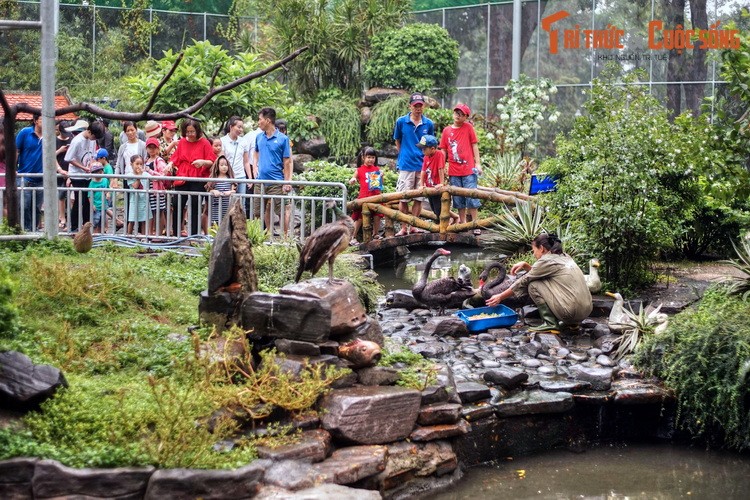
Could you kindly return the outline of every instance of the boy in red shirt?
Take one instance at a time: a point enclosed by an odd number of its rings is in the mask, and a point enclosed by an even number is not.
[[[425,187],[440,187],[445,185],[446,170],[445,167],[445,155],[443,151],[438,148],[438,141],[433,135],[424,135],[416,146],[423,150],[424,157],[421,174],[421,185]],[[441,210],[441,194],[427,196],[431,209],[435,215],[439,217]],[[458,215],[450,211],[451,223],[458,219]]]
[[[477,189],[477,178],[482,172],[479,155],[478,140],[473,126],[467,121],[471,113],[470,109],[467,105],[460,103],[455,106],[453,114],[454,123],[444,129],[441,136],[440,147],[447,155],[448,172],[451,186],[473,189]],[[473,222],[477,220],[477,210],[481,202],[475,198],[469,198],[461,196],[453,196],[453,206],[458,209],[460,223],[465,223],[467,210]],[[480,231],[476,229],[475,234]]]
[[[382,179],[382,173],[377,164],[377,153],[375,149],[371,147],[365,147],[358,156],[357,161],[358,167],[353,177],[349,179],[349,184],[354,184],[358,182],[360,187],[358,199],[380,194],[383,186]],[[356,238],[362,225],[362,212],[360,210],[352,212],[351,217],[355,222],[354,231],[354,237],[349,244],[353,245],[359,244]],[[372,219],[372,239],[379,239],[380,221],[383,215],[378,213]]]

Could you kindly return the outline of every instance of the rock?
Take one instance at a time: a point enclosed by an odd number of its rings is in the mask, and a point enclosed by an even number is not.
[[[563,346],[558,335],[540,333],[542,334],[536,334],[536,340],[539,341],[542,345],[548,349],[551,348],[559,348]]]
[[[595,340],[593,345],[597,348],[601,349],[603,354],[609,354],[615,350],[619,340],[619,336],[613,335],[605,335]]]
[[[544,366],[540,366],[537,368],[537,372],[541,375],[553,375],[557,373],[557,369],[553,366],[546,365]]]
[[[254,500],[350,500],[354,498],[358,500],[380,500],[382,497],[378,491],[367,490],[335,484],[326,483],[318,486],[304,489],[294,492],[280,488],[267,486],[262,488]]]
[[[232,229],[230,217],[224,217],[219,225],[218,229],[214,237],[208,268],[208,295],[210,296],[217,292],[219,288],[227,285],[233,282],[234,278],[234,252],[232,242]]]
[[[494,404],[498,416],[503,417],[532,414],[557,413],[561,413],[572,409],[574,405],[572,394],[565,392],[558,392],[552,393],[539,390],[533,390],[531,391],[525,391],[515,396],[501,400]]]
[[[165,498],[176,499],[191,499],[201,497],[205,499],[232,498],[246,498],[254,496],[260,487],[265,470],[271,466],[271,461],[259,459],[246,466],[232,470],[167,469],[160,469],[153,472],[149,481],[144,500],[160,500]],[[102,496],[111,497],[111,492]]]
[[[591,383],[592,390],[599,391],[605,391],[610,389],[613,375],[613,368],[596,368],[579,365],[570,366],[570,372],[572,377],[578,380],[582,380]]]
[[[357,370],[357,374],[359,379],[359,383],[366,386],[391,385],[395,384],[399,378],[399,374],[398,370],[388,367],[376,366]]]
[[[508,390],[512,390],[528,379],[528,374],[522,371],[509,368],[503,368],[501,369],[489,370],[483,375],[484,380],[500,386]]]
[[[586,354],[574,352],[570,352],[566,357],[566,359],[577,362],[583,362],[588,360],[588,356]]]
[[[497,339],[509,338],[513,336],[513,332],[509,329],[505,328],[498,329],[489,329],[486,333],[491,335]]]
[[[626,405],[630,405],[653,404],[660,405],[665,401],[673,397],[664,389],[658,386],[647,384],[636,384],[623,387],[612,387],[616,390],[614,398],[615,404]]]
[[[411,434],[409,439],[416,442],[423,442],[439,440],[461,435],[466,434],[471,430],[471,425],[464,420],[460,420],[454,424],[447,424],[424,427],[417,427]]]
[[[130,496],[140,498],[146,493],[150,478],[155,471],[154,467],[132,468],[97,469],[86,468],[78,469],[67,467],[53,460],[41,460],[36,463],[32,484],[35,498],[68,497],[98,497],[103,498],[126,497]]]
[[[450,345],[440,342],[424,342],[411,347],[412,351],[421,355],[427,358],[436,359],[441,358],[445,354],[451,351]]]
[[[541,389],[548,392],[565,392],[572,393],[590,389],[591,385],[589,382],[581,381],[544,380],[539,383]]]
[[[397,89],[382,88],[378,87],[374,87],[365,91],[363,99],[370,106],[376,104],[394,96],[408,95],[408,92],[403,90]],[[407,108],[405,106],[404,113],[407,113]]]
[[[0,352],[0,407],[16,411],[24,411],[37,408],[39,404],[51,397],[61,387],[67,387],[67,381],[60,370],[49,365],[35,365],[30,358],[24,354],[16,351]]]
[[[242,325],[245,330],[253,330],[249,335],[252,340],[265,336],[317,343],[328,340],[331,322],[331,311],[326,301],[315,298],[274,294],[258,292],[249,295],[242,306]]]
[[[472,404],[464,405],[462,408],[462,417],[466,420],[470,422],[482,420],[491,416],[494,414],[494,407],[488,404],[484,403],[480,403],[476,405]]]
[[[541,361],[537,359],[525,359],[520,363],[524,366],[530,368],[537,368],[541,366],[542,366],[542,361]]]
[[[293,154],[293,172],[299,174],[304,173],[306,169],[305,166],[308,163],[314,160],[313,156],[308,154]]]
[[[324,397],[320,405],[322,412],[321,423],[323,427],[337,437],[361,444],[381,444],[403,439],[411,433],[419,412],[421,395],[417,390],[386,386],[367,386],[332,391]],[[398,418],[392,417],[398,414]]]
[[[345,335],[354,332],[356,328],[367,321],[366,310],[360,301],[353,285],[347,281],[338,282],[332,285],[328,283],[327,278],[312,278],[299,283],[290,284],[283,287],[278,292],[282,295],[287,295],[303,297],[316,297],[326,302],[331,315],[330,322],[330,331],[332,336]]]
[[[531,341],[527,343],[522,345],[518,349],[519,354],[529,357],[533,358],[537,356],[542,350],[542,344],[537,341]]]
[[[457,393],[462,403],[470,403],[490,398],[491,394],[489,388],[485,385],[474,382],[463,382],[456,384]]]
[[[384,337],[382,329],[379,322],[373,318],[367,317],[365,322],[357,327],[352,333],[340,336],[336,339],[342,344],[358,339],[374,342],[382,347],[384,344]]]
[[[13,458],[6,460],[0,461],[0,498],[12,500],[19,499],[28,499],[33,498],[32,483],[35,467],[39,460],[35,458]]]
[[[556,355],[560,358],[565,358],[569,353],[570,355],[570,350],[568,349],[563,347],[558,349]]]
[[[211,294],[206,290],[201,292],[200,296],[198,309],[200,322],[207,325],[214,325],[219,333],[239,321],[239,307],[243,298],[243,294],[223,292],[218,292]]]
[[[432,318],[422,327],[422,334],[427,335],[432,335],[440,337],[450,336],[453,337],[465,337],[470,336],[465,322],[457,317],[453,316],[448,317],[442,316],[443,317]]]
[[[413,297],[411,290],[406,290],[400,289],[388,292],[386,295],[385,307],[391,309],[399,308],[409,311],[416,309],[423,308],[425,304],[423,304]]]
[[[263,483],[293,491],[312,487],[321,481],[321,476],[314,466],[307,461],[289,460],[283,460],[275,463],[265,472],[263,479]]]
[[[318,462],[322,461],[327,457],[331,450],[331,435],[326,431],[322,429],[316,429],[303,432],[296,443],[272,448],[265,446],[257,446],[258,457],[264,459],[268,459],[276,461],[285,460],[307,461]],[[285,488],[290,488],[287,486],[276,484]]]
[[[315,158],[326,158],[329,154],[329,148],[324,137],[315,137],[310,139],[300,141],[295,143],[295,149],[298,154],[308,154]]]
[[[606,324],[598,324],[593,328],[592,332],[592,336],[596,339],[597,339],[606,335],[610,335],[611,332],[609,326]]]
[[[276,339],[274,343],[279,352],[290,355],[315,356],[320,356],[321,352],[320,347],[314,343],[285,339]]]
[[[424,406],[420,409],[418,416],[417,423],[424,426],[428,426],[446,424],[454,424],[460,419],[462,407],[460,404],[450,403],[435,403],[435,404]]]
[[[364,106],[360,108],[360,120],[362,125],[366,125],[370,122],[372,114],[372,112],[371,107],[367,106]]]
[[[384,471],[386,464],[387,448],[383,446],[354,446],[340,449],[333,453],[329,459],[314,465],[315,469],[320,476],[323,482],[330,482],[338,484],[351,484]]]
[[[386,469],[375,477],[375,486],[382,490],[390,490],[408,482],[415,477],[428,477],[441,476],[455,470],[458,466],[458,461],[450,443],[443,441],[437,441],[426,443],[412,443],[403,441],[387,445],[388,452]]]
[[[602,351],[599,349],[595,348],[591,348],[587,350],[587,355],[590,357],[595,358],[602,354]]]
[[[596,357],[596,362],[600,365],[604,367],[612,367],[616,365],[616,364],[612,359],[607,356],[603,354],[601,354]]]

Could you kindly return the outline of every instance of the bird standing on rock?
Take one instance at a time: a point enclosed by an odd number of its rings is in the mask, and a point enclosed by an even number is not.
[[[333,264],[336,257],[347,248],[354,234],[354,221],[340,210],[334,202],[328,202],[325,207],[333,209],[339,219],[333,222],[324,225],[315,230],[306,240],[300,254],[298,269],[294,280],[298,283],[304,271],[310,271],[313,277],[319,270],[327,260],[329,269],[329,284],[334,284],[333,271]]]
[[[93,245],[92,222],[86,222],[81,229],[73,238],[73,245],[75,249],[78,253],[86,253],[90,251]]]

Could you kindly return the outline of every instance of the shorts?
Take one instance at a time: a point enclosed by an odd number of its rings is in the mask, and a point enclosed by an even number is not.
[[[478,178],[476,174],[472,174],[465,176],[450,176],[450,186],[459,187],[470,189],[476,189],[478,184],[477,185]],[[463,209],[468,208],[472,209],[479,208],[481,204],[479,199],[475,198],[470,198],[462,196],[453,196],[453,207],[457,209]]]
[[[421,171],[406,171],[400,170],[396,188],[396,190],[399,192],[421,188]],[[399,200],[402,202],[407,203],[412,200],[417,201],[423,201],[424,197],[418,197],[416,198]]]
[[[98,228],[101,224],[102,220],[102,210],[94,210],[93,215],[92,221],[91,221],[94,228]]]
[[[356,221],[362,218],[362,212],[363,211],[359,210],[351,213],[350,216],[352,220]],[[371,216],[375,215],[374,216],[382,218],[384,217],[384,215],[380,213],[375,213],[371,212]]]
[[[279,208],[282,203],[286,204],[290,201],[275,197],[281,195],[288,196],[292,196],[292,191],[285,193],[282,184],[275,184],[273,185],[265,185],[264,195],[274,195],[274,198],[269,198],[265,199],[265,211],[269,211],[272,205],[274,214],[279,214]],[[261,197],[256,197],[253,202],[253,211],[254,217],[260,217],[261,210],[260,201]],[[253,193],[256,195],[260,195],[262,186],[261,184],[255,184],[253,187]]]

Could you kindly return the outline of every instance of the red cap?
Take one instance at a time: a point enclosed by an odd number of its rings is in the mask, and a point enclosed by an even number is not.
[[[175,122],[170,120],[168,120],[161,122],[162,129],[163,128],[169,130],[177,130],[177,128]]]
[[[461,103],[458,103],[453,109],[455,112],[456,110],[460,111],[467,116],[471,116],[471,111],[469,107],[465,104]]]
[[[159,140],[155,137],[151,137],[147,139],[146,143],[146,147],[150,146],[154,146],[158,148],[160,147]]]

